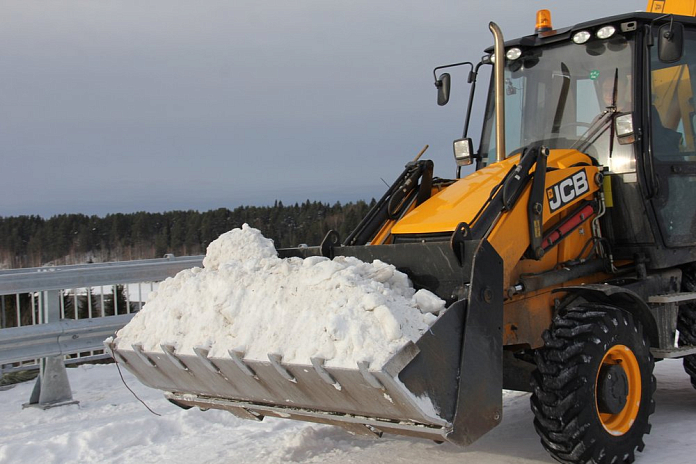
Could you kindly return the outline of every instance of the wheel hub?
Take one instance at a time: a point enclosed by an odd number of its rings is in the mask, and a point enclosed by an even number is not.
[[[616,436],[622,435],[630,430],[640,410],[642,396],[641,375],[639,363],[629,347],[618,344],[608,349],[600,364],[597,374],[595,386],[596,408],[601,422],[607,432]]]
[[[597,389],[597,396],[598,406],[600,413],[611,414],[617,414],[621,412],[626,404],[629,391],[628,379],[623,368],[619,364],[609,365],[606,364],[601,367],[598,378]]]

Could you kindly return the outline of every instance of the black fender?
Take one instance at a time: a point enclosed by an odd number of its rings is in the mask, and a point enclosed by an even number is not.
[[[632,314],[636,320],[638,320],[644,328],[652,347],[659,347],[659,334],[656,320],[652,314],[648,305],[638,294],[629,289],[617,286],[605,284],[588,284],[586,285],[567,287],[556,289],[552,292],[565,292],[579,296],[588,301],[613,305]]]

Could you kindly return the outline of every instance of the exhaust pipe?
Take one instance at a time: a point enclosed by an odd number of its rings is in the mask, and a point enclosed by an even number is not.
[[[495,57],[494,70],[495,100],[496,124],[496,153],[498,162],[506,159],[505,134],[504,70],[504,62],[505,58],[503,34],[499,26],[495,22],[490,22],[489,27],[494,37],[494,53]]]

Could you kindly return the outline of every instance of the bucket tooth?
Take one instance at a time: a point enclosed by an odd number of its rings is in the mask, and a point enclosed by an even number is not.
[[[367,383],[371,386],[378,389],[385,390],[385,388],[380,382],[369,370],[369,361],[359,361],[357,364],[360,372]]]
[[[205,367],[212,372],[220,376],[227,381],[230,381],[230,379],[224,375],[220,368],[208,358],[209,352],[209,348],[202,346],[197,346],[193,348],[194,352]]]
[[[297,383],[296,379],[286,368],[281,365],[282,359],[282,355],[277,353],[269,353],[268,358],[273,366],[280,375],[291,382]]]
[[[138,343],[130,345],[138,357],[142,360],[147,364],[155,368],[157,368],[158,367],[156,363],[150,358],[147,356],[143,350],[142,344]]]
[[[175,349],[174,345],[168,344],[161,344],[160,346],[164,352],[174,365],[180,369],[186,371],[190,373],[189,369],[183,362],[175,353]]]
[[[116,351],[116,347],[112,337],[104,341],[104,345],[106,349],[107,354],[109,354],[115,359],[117,363],[124,365],[128,364],[128,361]]]
[[[238,350],[228,350],[229,355],[235,364],[242,372],[248,376],[252,377],[258,381],[258,377],[253,369],[246,364],[243,360],[245,355],[245,352]]]
[[[325,359],[316,357],[312,357],[310,360],[314,368],[321,379],[328,384],[340,391],[342,390],[340,383],[333,378],[327,370],[323,367]]]

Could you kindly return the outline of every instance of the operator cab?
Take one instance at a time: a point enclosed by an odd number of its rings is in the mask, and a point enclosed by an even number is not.
[[[542,145],[550,149],[575,149],[590,156],[610,180],[604,186],[608,212],[603,225],[617,257],[632,259],[640,252],[655,269],[693,260],[696,255],[696,209],[690,204],[696,196],[696,110],[693,102],[696,89],[696,19],[692,17],[646,13],[633,13],[586,22],[566,29],[554,30],[550,25],[536,34],[505,42],[504,84],[505,110],[504,133],[506,158],[534,145]],[[492,75],[479,147],[475,152],[465,130],[464,138],[455,142],[455,157],[460,167],[475,161],[477,170],[496,163],[496,126],[494,81]],[[496,61],[491,48],[479,65]]]

